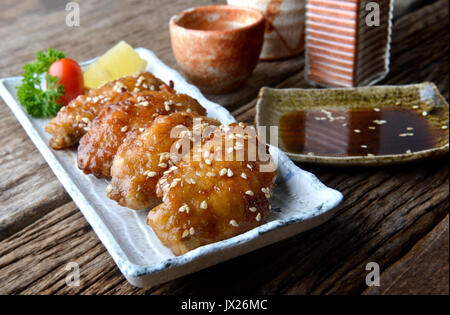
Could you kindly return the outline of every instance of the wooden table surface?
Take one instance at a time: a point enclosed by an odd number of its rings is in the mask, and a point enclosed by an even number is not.
[[[378,168],[336,168],[301,166],[314,173],[327,185],[344,193],[345,199],[334,219],[311,231],[185,277],[145,290],[129,285],[97,237],[3,101],[0,101],[0,233],[0,294],[9,294],[254,294],[449,294],[449,168],[447,158],[402,166]],[[20,1],[1,1],[0,6],[0,77],[21,75],[21,65],[34,59],[36,51],[52,47],[66,52],[69,57],[82,61],[100,55],[122,38],[135,47],[143,46],[152,50],[167,64],[178,69],[171,51],[168,30],[168,20],[174,14],[185,8],[220,2],[204,0],[166,1],[126,0],[79,1],[81,9],[81,27],[69,28],[65,25],[65,0],[24,0]],[[397,0],[392,46],[391,71],[384,84],[403,84],[433,80],[447,100],[449,95],[449,1]],[[232,94],[206,97],[227,107],[238,120],[253,123],[255,99],[260,86],[285,87],[309,87],[304,78],[304,56],[283,61],[261,62],[245,86]],[[380,287],[367,287],[365,283],[367,262],[377,262],[382,270]],[[68,273],[65,268],[70,261],[80,264],[81,286],[74,288],[66,286],[65,279]]]

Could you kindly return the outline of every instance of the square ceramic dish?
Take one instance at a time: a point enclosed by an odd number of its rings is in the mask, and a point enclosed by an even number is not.
[[[341,202],[343,194],[325,186],[313,175],[300,169],[283,153],[272,146],[271,152],[278,160],[279,175],[272,203],[273,211],[267,223],[250,231],[227,240],[198,248],[179,257],[175,257],[170,250],[162,245],[150,227],[146,225],[147,210],[139,212],[121,207],[106,197],[105,190],[107,183],[92,176],[85,176],[76,166],[76,153],[69,151],[53,151],[48,146],[49,136],[44,130],[48,119],[36,119],[29,116],[18,102],[16,96],[16,87],[21,81],[21,77],[0,79],[0,94],[5,101],[94,230],[123,274],[131,284],[141,287],[150,287],[196,271],[241,255],[317,226],[333,216],[333,208]],[[230,123],[235,121],[232,115],[224,108],[207,100],[196,87],[189,84],[176,72],[164,64],[150,51],[143,48],[135,50],[148,62],[147,70],[166,82],[173,81],[178,92],[187,94],[197,99],[208,111],[208,116],[217,118],[223,123]],[[82,64],[84,67],[94,60]]]
[[[259,94],[256,107],[256,126],[279,126],[283,116],[293,112],[322,110],[325,114],[330,111],[339,111],[345,115],[351,110],[363,110],[380,111],[380,121],[383,116],[383,109],[396,109],[404,111],[413,111],[425,121],[433,133],[439,135],[431,146],[412,152],[408,152],[385,155],[346,155],[334,156],[330,154],[315,154],[304,152],[292,152],[284,142],[279,138],[279,148],[285,152],[292,160],[314,164],[323,164],[337,166],[362,165],[370,166],[394,164],[441,156],[447,154],[449,150],[449,108],[448,104],[434,84],[429,82],[399,86],[382,86],[351,88],[321,89],[282,89],[262,88]],[[305,126],[304,137],[308,137],[308,128]],[[340,122],[349,122],[348,117]],[[343,137],[343,134],[336,134],[335,136]],[[322,137],[327,133],[321,132]]]

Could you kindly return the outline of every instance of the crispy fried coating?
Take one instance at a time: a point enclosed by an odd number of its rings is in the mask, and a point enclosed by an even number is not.
[[[184,156],[174,169],[164,175],[158,183],[157,188],[157,195],[163,198],[163,203],[150,211],[147,221],[163,244],[171,249],[175,255],[181,255],[195,248],[229,238],[245,232],[264,223],[270,213],[270,207],[268,199],[276,177],[276,167],[269,167],[262,171],[262,156],[267,153],[267,146],[260,142],[254,131],[235,131],[238,125],[234,124],[217,130],[212,138],[195,144],[191,153]]]
[[[142,91],[134,95],[129,95],[122,101],[117,104],[104,108],[93,122],[90,130],[81,138],[78,150],[78,166],[86,174],[93,174],[98,177],[110,178],[110,170],[114,156],[126,137],[135,137],[144,131],[153,121],[158,116],[180,111],[187,111],[196,112],[200,115],[205,115],[206,111],[196,100],[186,95],[163,92]]]
[[[59,150],[68,148],[77,144],[81,137],[89,131],[91,123],[104,107],[123,101],[129,95],[124,92],[134,93],[140,91],[149,90],[174,92],[173,88],[167,85],[162,81],[155,77],[150,73],[146,72],[136,76],[124,77],[108,83],[101,87],[90,91],[87,95],[82,95],[73,100],[59,111],[58,115],[49,122],[45,129],[52,137],[49,144],[51,148]]]
[[[108,197],[116,201],[123,206],[138,210],[151,208],[160,203],[160,199],[156,195],[156,185],[158,181],[169,168],[177,164],[185,153],[189,153],[196,138],[201,139],[201,136],[209,126],[217,126],[221,124],[216,120],[199,116],[194,113],[178,112],[165,116],[158,116],[150,126],[137,137],[128,137],[120,147],[113,161],[111,171],[112,181],[107,190]]]

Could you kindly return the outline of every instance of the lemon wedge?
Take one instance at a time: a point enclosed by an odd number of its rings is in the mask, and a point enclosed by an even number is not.
[[[90,89],[94,89],[99,87],[106,83],[117,79],[124,76],[132,75],[145,70],[147,63],[135,51],[132,46],[131,46],[124,41],[122,41],[109,50],[102,56],[92,64],[88,68],[84,73],[84,78],[85,86]]]

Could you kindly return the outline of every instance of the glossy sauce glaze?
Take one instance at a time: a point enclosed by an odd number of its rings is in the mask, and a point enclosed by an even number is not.
[[[355,109],[311,110],[294,112],[283,115],[280,119],[280,133],[283,149],[293,153],[334,156],[363,156],[400,154],[411,153],[432,148],[436,145],[448,126],[443,126],[439,129],[432,127],[422,112],[406,109],[392,108],[374,109]]]

